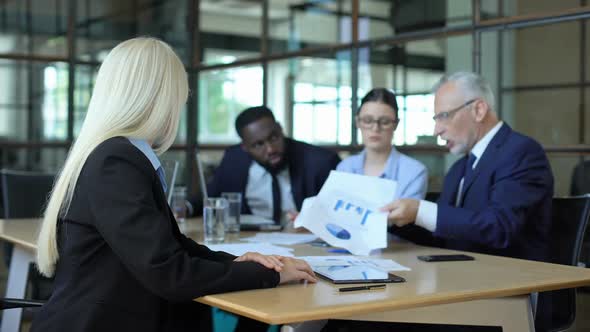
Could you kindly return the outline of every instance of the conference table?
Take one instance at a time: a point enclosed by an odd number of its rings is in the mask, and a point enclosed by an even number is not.
[[[389,284],[383,290],[359,291],[342,293],[337,290],[341,286],[322,280],[317,283],[294,283],[271,289],[252,290],[204,296],[194,300],[223,310],[271,324],[281,324],[283,331],[315,330],[325,319],[332,319],[493,326],[501,326],[505,332],[535,331],[529,293],[590,285],[590,269],[471,253],[475,261],[429,263],[418,260],[417,255],[458,253],[462,252],[420,246],[395,240],[376,257],[392,259],[412,270],[393,272],[405,278],[406,282]],[[20,219],[0,220],[0,238],[15,245],[9,270],[6,297],[24,298],[29,264],[34,258],[36,233],[39,223],[39,219]],[[19,331],[21,309],[11,309],[4,312],[0,330],[4,332]],[[300,244],[291,246],[296,256],[322,255],[336,255],[325,248]],[[203,238],[198,220],[189,220],[180,229],[199,243]],[[255,233],[241,233],[242,238]]]

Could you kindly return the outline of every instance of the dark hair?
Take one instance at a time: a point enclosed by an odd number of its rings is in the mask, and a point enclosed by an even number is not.
[[[270,109],[265,106],[257,106],[251,107],[246,109],[240,113],[237,117],[235,121],[235,128],[239,136],[242,137],[242,129],[252,123],[258,120],[266,117],[271,119],[275,121],[274,115]]]
[[[357,112],[358,115],[363,105],[368,102],[377,102],[382,103],[388,105],[393,108],[396,118],[398,118],[398,106],[395,94],[391,91],[387,89],[383,88],[374,88],[367,93],[361,100],[361,104]]]

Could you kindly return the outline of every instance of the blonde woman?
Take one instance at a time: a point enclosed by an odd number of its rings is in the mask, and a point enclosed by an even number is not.
[[[364,150],[359,154],[351,156],[345,159],[337,166],[337,170],[351,173],[375,176],[397,181],[397,192],[392,194],[392,199],[407,198],[423,199],[427,189],[427,169],[422,163],[397,151],[392,144],[393,136],[399,122],[398,111],[398,105],[394,93],[384,88],[374,88],[363,97],[356,119],[356,125],[361,131],[364,146]]]
[[[300,260],[252,253],[237,257],[221,252],[214,252],[181,234],[166,202],[163,188],[165,184],[157,155],[167,150],[176,136],[180,113],[188,93],[187,77],[182,63],[170,47],[162,41],[150,38],[138,38],[122,42],[110,52],[100,68],[85,121],[55,184],[38,237],[37,265],[42,274],[55,277],[55,288],[51,297],[35,318],[31,331],[170,331],[197,330],[204,325],[198,312],[205,309],[190,300],[207,294],[275,286],[280,283],[304,279],[313,282],[315,278],[309,266]]]

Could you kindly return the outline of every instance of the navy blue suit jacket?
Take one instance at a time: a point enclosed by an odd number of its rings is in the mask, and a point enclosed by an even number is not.
[[[317,195],[331,171],[336,168],[340,160],[336,153],[319,147],[291,139],[285,137],[285,153],[287,158],[293,198],[297,209],[301,209],[303,200],[308,197]],[[220,196],[222,192],[241,192],[243,196],[242,213],[252,214],[245,193],[248,180],[249,168],[254,160],[244,151],[240,145],[234,145],[227,149],[220,164],[216,170],[213,180],[208,185],[208,194],[212,197]]]
[[[551,222],[551,207],[553,192],[553,177],[548,160],[541,146],[533,139],[513,131],[508,125],[504,124],[491,141],[478,162],[472,174],[464,180],[463,202],[460,207],[455,207],[457,192],[467,161],[466,157],[459,160],[452,166],[445,178],[442,192],[438,202],[437,226],[434,233],[409,228],[399,234],[417,242],[442,246],[447,248],[536,260],[543,260],[547,259]],[[431,235],[431,239],[425,239],[424,235]]]

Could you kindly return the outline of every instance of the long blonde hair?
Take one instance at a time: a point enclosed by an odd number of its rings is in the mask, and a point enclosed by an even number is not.
[[[107,56],[99,69],[95,85],[86,116],[79,135],[72,147],[54,185],[37,239],[37,265],[40,272],[47,277],[53,276],[59,256],[57,244],[57,221],[66,215],[70,205],[79,174],[89,155],[99,144],[110,138],[117,136],[132,137],[149,141],[156,153],[161,154],[171,146],[176,136],[181,110],[188,96],[188,82],[184,66],[170,46],[159,40],[147,37],[142,37],[125,41],[116,46]]]

